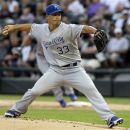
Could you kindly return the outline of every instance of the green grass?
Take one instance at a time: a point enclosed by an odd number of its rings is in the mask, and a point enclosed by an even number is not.
[[[128,98],[124,97],[126,98],[119,98],[115,97],[117,98],[113,97],[105,97],[106,102],[109,103],[124,104],[130,104],[130,98],[126,97]],[[6,100],[4,99],[17,100],[19,99],[23,96],[21,95],[8,95],[4,94],[6,95],[2,94],[4,95],[0,95],[0,101],[1,99]],[[55,101],[55,100],[54,96],[41,96],[36,99],[39,101]],[[81,96],[79,96],[78,99],[80,101],[87,101],[85,100],[89,101],[85,98],[87,97]],[[70,101],[68,97],[66,96],[64,96],[64,98],[66,101]]]
[[[109,97],[105,98],[105,99],[107,103],[111,103],[114,104],[112,103],[116,104],[114,103],[119,104],[126,104],[130,105],[130,98],[123,97],[125,98],[117,97],[119,98],[115,97]]]
[[[94,110],[88,110],[84,108],[75,109],[71,110],[65,109],[53,109],[55,108],[49,109],[44,109],[38,108],[40,109],[29,108],[28,112],[20,117],[24,118],[37,119],[43,120],[48,119],[56,119],[60,120],[75,121],[89,123],[97,124],[101,124],[105,125],[107,123],[100,119],[100,118]],[[130,128],[130,111],[116,111],[116,114],[121,117],[125,119],[125,122],[121,125],[120,125],[121,127]],[[3,115],[5,111],[6,109],[7,111],[7,107],[2,107],[0,110],[0,115]]]

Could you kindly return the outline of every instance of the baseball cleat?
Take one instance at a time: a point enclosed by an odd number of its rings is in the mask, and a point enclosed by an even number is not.
[[[118,118],[120,117],[113,116],[110,120],[109,119],[107,123],[109,128],[113,128],[115,126],[119,124],[122,124],[123,122],[123,118]]]
[[[71,101],[76,101],[77,100],[77,96],[74,94],[69,94],[68,96],[70,97]]]
[[[20,116],[21,114],[18,112],[14,110],[7,110],[4,115],[4,117],[11,118],[15,118]]]
[[[66,108],[66,103],[63,99],[57,102],[61,103],[60,104],[60,106],[64,108],[65,106]]]

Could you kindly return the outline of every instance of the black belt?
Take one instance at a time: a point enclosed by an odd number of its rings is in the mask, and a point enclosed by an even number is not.
[[[79,64],[76,62],[74,63],[68,64],[61,67],[68,67],[73,66],[77,66]]]

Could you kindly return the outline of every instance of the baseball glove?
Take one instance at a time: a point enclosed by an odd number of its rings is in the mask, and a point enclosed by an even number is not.
[[[108,42],[108,37],[104,30],[97,29],[97,30],[94,35],[94,42],[96,46],[98,52],[99,52],[103,51]]]

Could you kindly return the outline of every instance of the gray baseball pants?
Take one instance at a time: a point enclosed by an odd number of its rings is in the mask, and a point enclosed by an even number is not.
[[[79,65],[75,67],[62,67],[50,66],[49,70],[34,84],[33,88],[28,90],[24,95],[20,101],[16,102],[17,103],[13,105],[11,109],[15,110],[21,113],[25,113],[27,110],[30,103],[37,97],[57,87],[62,85],[65,86],[71,86],[75,89],[76,89],[85,95],[91,103],[94,109],[100,116],[103,120],[107,120],[111,118],[114,114],[109,108],[107,104],[101,94],[99,93],[90,77],[80,65]]]

